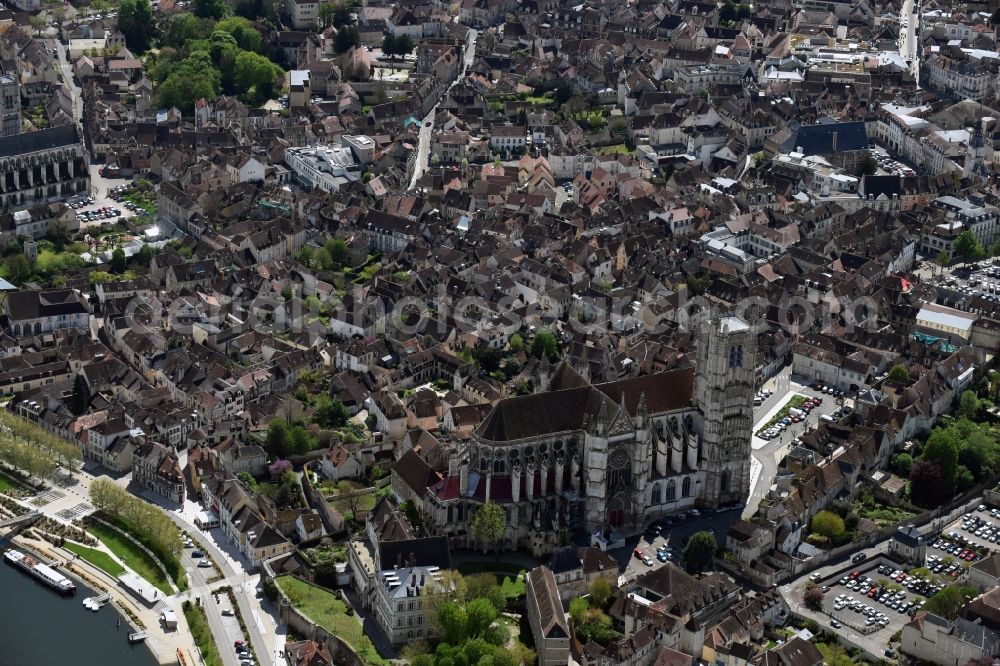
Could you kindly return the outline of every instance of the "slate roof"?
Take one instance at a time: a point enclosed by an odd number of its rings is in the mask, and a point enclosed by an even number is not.
[[[832,123],[800,127],[796,136],[792,149],[806,155],[822,155],[845,151],[852,151],[866,149],[869,144],[865,124],[863,121]]]
[[[0,157],[7,157],[53,149],[57,149],[64,146],[79,144],[80,138],[75,124],[67,124],[40,130],[0,138]]]

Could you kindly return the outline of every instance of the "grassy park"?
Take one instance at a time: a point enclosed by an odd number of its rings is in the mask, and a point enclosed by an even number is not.
[[[126,569],[105,552],[96,549],[70,542],[64,543],[64,548],[76,554],[86,561],[116,578],[126,572]]]
[[[131,569],[167,595],[174,594],[168,581],[154,559],[135,543],[118,531],[100,523],[93,522],[87,526],[87,530],[100,540],[119,558]]]

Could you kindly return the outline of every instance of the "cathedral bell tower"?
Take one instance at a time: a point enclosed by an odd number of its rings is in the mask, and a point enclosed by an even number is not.
[[[697,345],[697,359],[694,392],[695,403],[702,420],[702,442],[699,466],[705,472],[705,481],[701,488],[700,497],[705,506],[714,507],[734,502],[745,503],[750,491],[750,465],[755,383],[756,335],[748,323],[737,316],[704,315],[700,323]]]

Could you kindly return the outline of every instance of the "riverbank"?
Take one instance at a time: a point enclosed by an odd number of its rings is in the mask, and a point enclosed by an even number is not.
[[[19,535],[12,540],[14,546],[35,552],[47,560],[59,564],[59,569],[98,594],[108,593],[115,605],[115,610],[129,626],[131,631],[147,630],[150,634],[143,646],[160,666],[179,664],[178,651],[186,664],[195,664],[192,638],[182,614],[179,599],[167,598],[162,601],[175,611],[178,623],[176,631],[165,632],[161,625],[158,612],[137,603],[134,598],[119,587],[117,581],[107,573],[68,550],[40,541]],[[80,612],[86,612],[79,600]]]

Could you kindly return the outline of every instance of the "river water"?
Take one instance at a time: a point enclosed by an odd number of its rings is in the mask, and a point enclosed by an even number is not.
[[[130,629],[123,617],[120,628],[116,626],[119,615],[111,604],[96,613],[83,608],[82,600],[95,593],[77,581],[77,596],[62,597],[24,572],[0,560],[0,666],[155,666],[157,662],[143,644],[131,646],[126,639]]]

